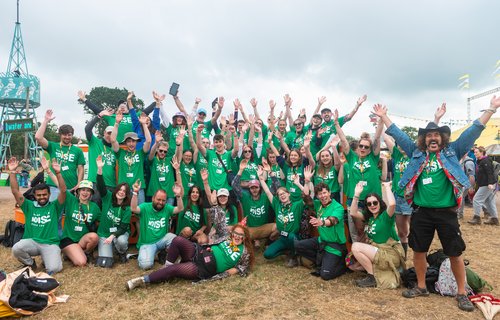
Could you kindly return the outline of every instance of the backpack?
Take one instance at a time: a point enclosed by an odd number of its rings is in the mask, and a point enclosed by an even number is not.
[[[446,258],[442,263],[439,269],[439,275],[438,280],[435,284],[435,288],[437,292],[444,296],[456,296],[458,291],[457,283],[455,278],[451,269],[451,263],[449,258]],[[473,290],[471,288],[467,283],[467,279],[463,279],[465,280],[465,289],[468,295],[473,294]]]
[[[500,172],[500,163],[495,161],[492,161],[494,173],[494,177],[497,179],[498,179]]]
[[[438,269],[439,269],[442,263],[448,256],[445,255],[443,249],[438,249],[427,255],[426,259],[429,265]]]
[[[435,289],[435,284],[438,280],[439,274],[439,269],[432,266],[427,267],[425,283],[426,281],[426,286],[429,292],[434,293],[438,293]],[[415,269],[416,268],[412,267],[403,271],[401,277],[403,285],[407,288],[413,288],[417,286],[417,278]]]
[[[13,220],[9,220],[6,225],[5,227],[4,238],[3,236],[2,244],[6,247],[11,247],[15,244],[20,240],[21,240],[24,234],[24,228],[25,228],[24,224],[22,224]]]

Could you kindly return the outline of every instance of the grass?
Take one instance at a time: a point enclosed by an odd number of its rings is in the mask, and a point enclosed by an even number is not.
[[[195,285],[189,281],[179,280],[138,289],[131,292],[125,290],[125,280],[142,275],[135,259],[124,265],[117,265],[112,269],[104,269],[92,266],[78,268],[71,266],[69,262],[64,262],[64,270],[55,277],[62,284],[56,293],[71,295],[67,303],[53,306],[34,317],[37,319],[154,319],[158,318],[183,319],[377,319],[483,319],[482,314],[478,309],[471,313],[459,311],[453,298],[433,295],[427,298],[406,299],[401,296],[401,290],[358,289],[353,284],[353,280],[359,278],[362,274],[348,274],[331,281],[325,281],[309,275],[310,270],[302,267],[291,270],[284,267],[284,257],[270,262],[264,260],[261,251],[257,255],[256,268],[247,278],[234,277],[220,281]],[[495,287],[493,294],[499,296],[500,277],[497,276],[500,263],[500,228],[488,226],[471,226],[463,221],[461,230],[468,247],[464,257],[470,260],[470,266]],[[8,188],[0,186],[0,231],[13,214],[14,202]],[[16,270],[21,264],[11,256],[11,249],[0,246],[0,267],[8,272]],[[471,209],[467,209],[465,221],[472,217]],[[436,240],[432,247],[439,246]],[[155,270],[161,266],[156,263]]]

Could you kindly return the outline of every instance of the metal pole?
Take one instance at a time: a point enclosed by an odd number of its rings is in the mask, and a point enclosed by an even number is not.
[[[25,132],[24,152],[24,159],[28,159],[29,138],[29,132]],[[26,95],[26,106],[25,104],[26,110],[26,114],[25,112],[26,118],[29,118],[29,98],[30,88],[29,86],[25,89],[27,90]]]

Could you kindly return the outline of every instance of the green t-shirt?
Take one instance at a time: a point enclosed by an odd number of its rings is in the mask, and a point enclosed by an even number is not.
[[[343,187],[343,192],[346,196],[348,198],[353,198],[354,194],[354,192],[353,194],[354,188],[350,188],[349,184],[350,178],[350,168],[349,163],[346,162],[342,167],[343,172],[344,176]]]
[[[181,159],[180,169],[182,180],[183,187],[185,191],[186,195],[188,191],[193,185],[199,185],[197,178],[197,173],[193,162],[186,164]]]
[[[189,227],[192,230],[193,234],[199,230],[205,222],[204,209],[200,214],[200,207],[196,205],[192,205],[190,209],[186,208],[183,212],[179,213],[177,220],[177,226],[176,230],[178,235],[185,227]]]
[[[282,205],[277,197],[273,197],[272,206],[276,215],[276,225],[279,232],[283,231],[289,233],[298,233],[300,228],[300,222],[301,218],[304,208],[304,204],[302,201],[292,202],[286,206]]]
[[[333,119],[331,121],[327,122],[322,122],[321,127],[322,128],[326,129],[326,130],[323,134],[323,139],[322,144],[320,149],[324,147],[328,141],[328,138],[332,135],[338,134],[337,133]],[[339,124],[341,128],[347,121],[345,121],[345,116],[343,116],[338,118]]]
[[[214,255],[216,266],[217,273],[221,273],[236,266],[241,257],[244,249],[243,243],[238,246],[231,246],[230,240],[225,240],[227,241],[222,242],[217,245],[210,247]]]
[[[222,188],[225,188],[229,190],[232,190],[231,186],[228,183],[227,178],[227,174],[217,155],[215,150],[207,150],[206,155],[208,166],[208,171],[209,175],[208,179],[209,185],[212,190],[218,190]],[[223,162],[227,170],[231,170],[232,166],[233,160],[231,156],[231,152],[227,151],[223,154],[219,156]]]
[[[167,157],[171,157],[175,154],[176,144],[176,139],[178,136],[180,132],[180,128],[178,127],[174,127],[171,123],[166,129],[165,140],[170,142],[169,143],[169,149],[168,147]],[[183,151],[191,149],[191,146],[189,140],[189,136],[186,134],[183,139]]]
[[[68,191],[66,192],[65,211],[65,218],[62,239],[69,238],[75,242],[78,242],[83,236],[89,232],[87,224],[91,224],[96,220],[100,220],[101,211],[98,205],[91,201],[87,204],[80,204],[79,200]]]
[[[304,177],[303,172],[304,166],[302,165],[298,167],[291,167],[285,162],[282,167],[285,178],[285,187],[290,193],[290,198],[291,202],[301,201],[302,197],[302,191],[295,185],[294,180],[295,176],[298,175],[302,178]]]
[[[330,169],[326,172],[324,174],[320,175],[319,170],[319,165],[317,165],[315,170],[315,174],[313,179],[314,181],[314,185],[318,184],[319,183],[324,183],[330,188],[330,192],[339,192],[340,190],[340,186],[338,182],[338,173],[334,166],[332,165]]]
[[[43,207],[39,206],[37,202],[33,202],[25,198],[21,207],[25,217],[25,228],[23,236],[23,239],[32,239],[38,243],[59,245],[58,226],[58,221],[59,215],[62,211],[62,206],[57,199],[48,203]]]
[[[258,227],[263,225],[269,222],[270,203],[267,197],[264,193],[261,193],[258,200],[253,200],[252,196],[247,192],[242,193],[241,201],[243,212],[244,217],[247,217],[247,227]]]
[[[125,134],[129,132],[134,132],[133,127],[133,125],[131,117],[129,113],[123,113],[123,118],[118,127],[117,137],[116,139],[118,143],[122,143]],[[104,116],[103,118],[108,124],[108,126],[114,126],[114,125],[116,121],[116,114],[114,114],[110,116]]]
[[[296,133],[298,132],[294,131],[290,130],[287,135],[285,139],[285,143],[289,146],[290,149],[299,149],[303,146],[304,142],[304,139],[306,131],[302,130],[302,132],[298,134]]]
[[[452,207],[457,205],[453,190],[453,186],[451,182],[447,177],[439,161],[437,160],[436,153],[430,153],[428,161],[418,179],[415,188],[414,201],[416,205],[431,208],[443,208]]]
[[[279,181],[280,182],[280,186],[285,186],[285,183],[281,177],[281,169],[279,165],[278,164],[274,164],[276,165],[271,166],[271,170],[267,177],[266,182],[266,183],[270,188],[272,184],[272,176],[276,177]]]
[[[373,192],[381,195],[381,171],[378,167],[379,155],[375,155],[371,151],[363,160],[354,152],[351,149],[346,156],[347,161],[351,167],[350,169],[349,182],[349,194],[354,194],[354,190],[358,182],[362,181],[365,185],[362,193],[359,198],[360,200],[364,200],[367,194]]]
[[[61,165],[61,173],[64,180],[66,184],[67,190],[74,188],[78,182],[78,166],[80,165],[85,166],[85,160],[84,155],[81,149],[74,145],[66,146],[62,146],[62,144],[50,141],[46,150],[48,153],[51,159],[56,159]],[[54,182],[50,179],[48,179],[47,184],[51,186],[56,186]]]
[[[208,169],[208,165],[207,160],[201,153],[202,152],[198,152],[198,158],[195,164],[196,174],[196,179],[199,183],[199,187],[203,190],[204,190],[204,186],[202,178],[200,173],[202,169]]]
[[[118,183],[126,182],[131,188],[138,178],[141,182],[141,188],[146,188],[146,183],[145,183],[143,166],[146,155],[142,149],[137,151],[131,152],[127,150],[120,149],[117,153],[118,165]]]
[[[88,141],[89,151],[88,155],[90,160],[88,165],[88,180],[89,180],[95,183],[97,174],[97,166],[95,161],[92,160],[96,159],[100,155],[104,162],[103,172],[102,173],[105,184],[108,187],[116,187],[116,173],[115,169],[116,163],[116,155],[112,148],[113,147],[108,147],[103,144],[102,140],[92,135],[92,138]]]
[[[148,244],[152,244],[157,242],[163,238],[167,234],[169,226],[169,220],[173,214],[174,208],[173,206],[166,204],[161,211],[156,211],[153,207],[153,203],[143,203],[139,205],[140,211],[138,215],[140,219],[140,228],[139,237],[137,245],[139,249],[141,245]]]
[[[404,154],[395,146],[394,146],[392,151],[392,155],[394,168],[394,172],[392,184],[392,191],[397,195],[404,198],[404,188],[400,188],[398,185],[401,178],[403,174],[406,169],[410,159]]]
[[[378,244],[382,244],[387,242],[389,238],[391,238],[396,241],[400,241],[395,228],[395,214],[390,218],[387,212],[388,211],[384,211],[378,215],[377,218],[371,217],[365,227],[365,231],[369,239]]]
[[[161,160],[156,155],[150,163],[150,170],[151,174],[150,179],[146,193],[147,196],[153,196],[155,192],[159,189],[165,190],[168,198],[174,197],[175,195],[172,189],[174,185],[175,179],[174,171],[171,165],[172,158],[165,157],[165,158]]]
[[[246,168],[243,171],[241,177],[241,181],[258,180],[257,170],[258,168],[256,163],[254,162],[249,161]],[[238,167],[242,159],[240,158],[238,162]]]
[[[346,241],[344,225],[344,210],[343,206],[334,200],[330,204],[324,208],[319,200],[314,201],[315,210],[317,214],[317,217],[324,221],[329,217],[334,217],[338,219],[338,224],[329,227],[323,226],[318,227],[319,236],[318,240],[320,243],[324,241],[327,242],[331,242],[345,245]],[[343,254],[340,251],[329,246],[326,246],[325,249],[328,252],[340,256]]]
[[[204,126],[204,128],[202,132],[201,131],[202,137],[203,138],[210,138],[210,135],[213,128],[212,123],[210,120],[208,121],[203,122]],[[200,123],[198,121],[194,121],[192,127],[193,137],[196,142],[197,136],[197,129]]]
[[[102,210],[101,215],[99,221],[99,226],[97,232],[98,236],[107,238],[112,234],[117,233],[119,224],[126,224],[128,228],[127,232],[130,228],[131,213],[130,206],[126,206],[123,210],[121,206],[117,207],[112,207],[112,193],[108,191],[104,197],[102,197]]]
[[[234,205],[230,205],[230,208],[233,214],[232,220],[231,218],[231,214],[230,210],[227,209],[229,208],[222,208],[222,212],[223,211],[225,215],[226,225],[229,226],[236,225],[238,222],[238,212],[235,206]]]

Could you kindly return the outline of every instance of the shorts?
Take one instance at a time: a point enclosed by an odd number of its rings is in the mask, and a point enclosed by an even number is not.
[[[402,197],[395,194],[394,194],[396,201],[396,205],[395,212],[397,215],[410,216],[412,215],[413,210],[406,200]]]
[[[459,257],[466,248],[465,242],[462,238],[457,216],[456,212],[454,207],[446,208],[434,208],[416,207],[413,213],[410,223],[409,246],[416,252],[428,252],[429,248],[434,237],[435,230],[437,232],[444,252],[447,256],[454,257]]]
[[[59,246],[61,250],[68,246],[73,244],[77,244],[79,242],[76,242],[71,239],[66,237],[66,238],[61,239],[60,242]]]

